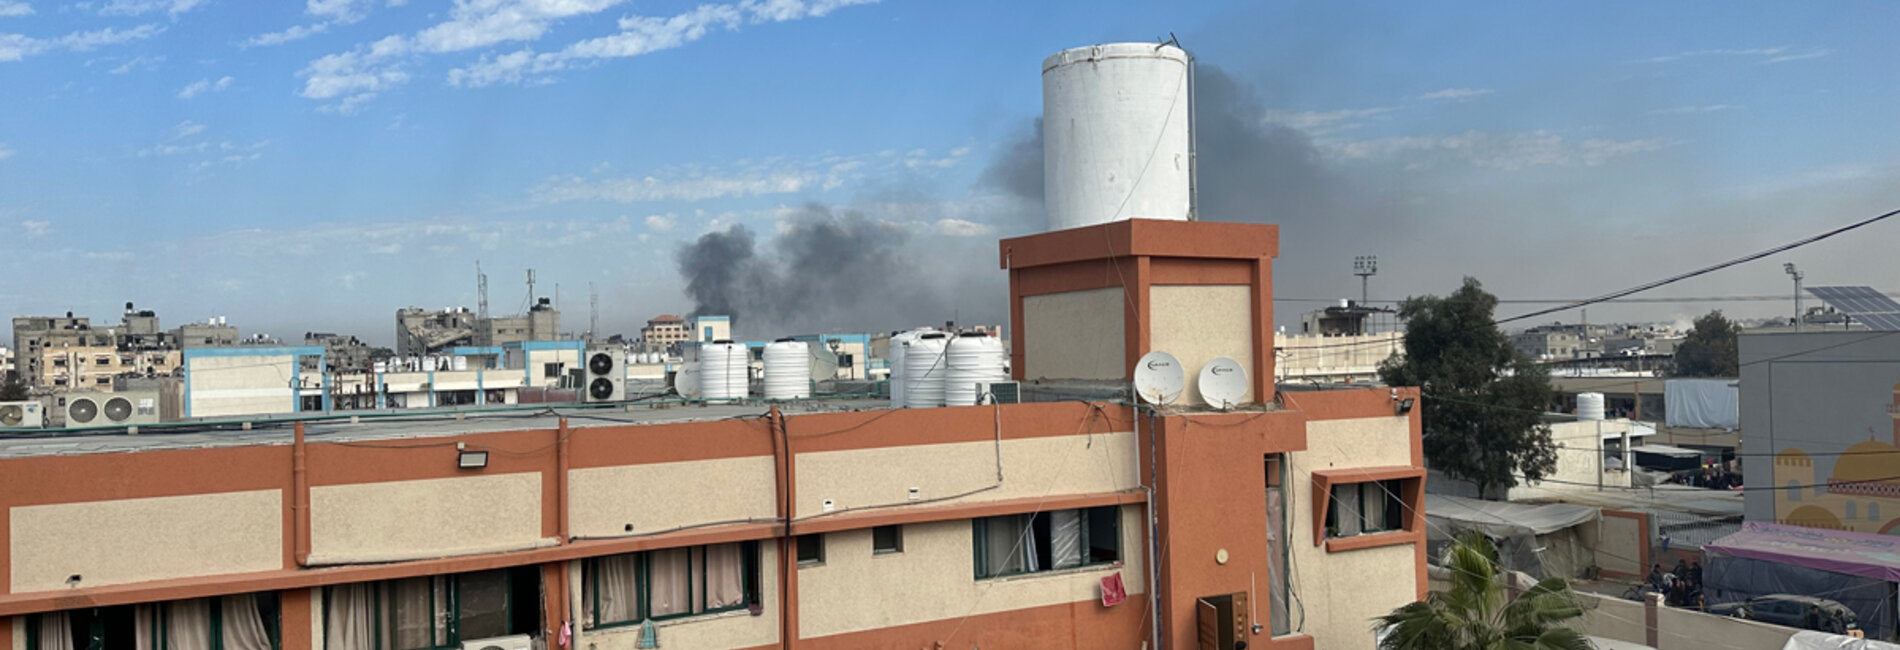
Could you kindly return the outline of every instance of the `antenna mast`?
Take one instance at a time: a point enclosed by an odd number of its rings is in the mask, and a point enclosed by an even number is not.
[[[588,333],[587,339],[591,341],[598,337],[598,295],[595,283],[590,281],[589,285],[590,293],[590,327]]]
[[[526,272],[528,296],[528,305],[531,309],[535,304],[535,295],[534,291],[535,277],[535,271],[530,267]]]
[[[478,259],[476,265],[478,284],[478,318],[485,320],[489,318],[487,277],[481,269]]]

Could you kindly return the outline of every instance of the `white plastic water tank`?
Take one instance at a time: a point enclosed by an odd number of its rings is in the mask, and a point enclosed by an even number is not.
[[[945,402],[945,381],[947,377],[946,359],[947,335],[938,332],[920,334],[917,339],[907,343],[904,355],[904,405],[908,408],[925,408],[943,406]]]
[[[1113,43],[1068,49],[1051,56],[1043,61],[1043,141],[1045,149],[1045,205],[1050,230],[1061,230],[1133,218],[1179,220],[1190,219],[1193,172],[1193,143],[1191,129],[1190,56],[1178,47],[1148,43]]]
[[[372,363],[373,373],[381,374],[389,372],[387,360],[377,360]]]
[[[468,359],[464,356],[456,356],[452,358],[451,367],[453,371],[466,371],[468,368]]]
[[[911,330],[894,334],[889,341],[887,356],[889,390],[892,408],[901,408],[905,406],[904,396],[903,367],[907,343],[916,340],[921,330]]]
[[[1003,361],[1003,346],[1000,339],[981,333],[965,333],[949,341],[945,357],[948,367],[945,379],[945,405],[950,406],[964,406],[978,403],[979,393],[976,384],[1003,381],[1007,379]]]
[[[1604,395],[1600,393],[1580,393],[1577,397],[1577,408],[1576,413],[1578,421],[1600,421],[1605,419],[1605,404]]]
[[[724,402],[745,399],[748,395],[750,372],[750,355],[745,345],[723,340],[701,345],[699,356],[701,397],[707,401]]]
[[[811,357],[807,343],[787,339],[773,342],[766,346],[763,353],[764,372],[763,391],[765,399],[796,399],[810,397]]]

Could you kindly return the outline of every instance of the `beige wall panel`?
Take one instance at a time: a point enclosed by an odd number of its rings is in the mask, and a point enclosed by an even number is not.
[[[719,650],[770,645],[778,642],[780,602],[778,592],[776,547],[770,539],[759,542],[762,572],[760,578],[764,608],[761,616],[753,616],[747,611],[728,612],[698,617],[656,622],[662,647],[672,650]],[[636,650],[639,634],[639,625],[592,630],[576,630],[573,647],[595,650]],[[582,605],[580,563],[570,563],[571,604]],[[571,616],[579,621],[584,609],[577,609]]]
[[[316,564],[383,561],[452,556],[526,548],[545,542],[541,538],[541,474],[521,473],[319,487],[311,489],[311,563]]]
[[[1125,317],[1128,307],[1121,287],[1033,296],[1023,298],[1025,355],[1024,368],[1026,378],[1099,379],[1123,379],[1132,360],[1126,359]]]
[[[908,488],[919,487],[919,499],[944,498],[996,485],[997,459],[994,441],[930,445],[918,445],[800,454],[797,459],[798,476],[795,512],[800,517],[823,513],[823,500],[832,499],[837,511],[909,502]],[[1088,436],[1074,435],[1002,441],[1003,480],[1000,486],[953,500],[960,503],[1121,491],[1139,486],[1138,456],[1133,432],[1115,432]]]
[[[1134,595],[1146,593],[1141,536],[1145,528],[1141,505],[1123,506],[1121,520],[1123,565],[984,580],[975,580],[971,520],[904,525],[902,553],[873,555],[870,529],[825,534],[825,563],[799,569],[799,626],[803,639],[917,623],[1098,599],[1100,578],[1120,571],[1131,599],[1122,606],[1145,602]]]
[[[1151,349],[1169,352],[1181,362],[1186,384],[1179,402],[1190,404],[1203,404],[1198,389],[1198,376],[1205,363],[1219,357],[1228,357],[1240,363],[1250,378],[1256,376],[1253,364],[1252,288],[1243,285],[1193,286],[1156,285],[1150,288]],[[1241,399],[1242,404],[1254,401],[1250,381],[1249,388]]]
[[[1291,497],[1288,502],[1289,550],[1295,570],[1293,587],[1305,606],[1305,633],[1326,641],[1328,649],[1370,650],[1376,646],[1368,621],[1416,599],[1416,548],[1409,544],[1330,553],[1312,543],[1314,527],[1311,499],[1325,497],[1311,493],[1313,470],[1411,465],[1408,420],[1400,416],[1310,422],[1307,426],[1308,450],[1289,454]]]
[[[188,396],[190,400],[190,415],[194,417],[209,417],[292,412],[296,398],[288,384],[294,375],[295,356],[277,356],[203,357],[190,359]]]
[[[212,494],[16,507],[10,510],[11,593],[70,589],[66,578],[75,574],[82,575],[81,588],[179,578],[276,570],[283,569],[282,490],[260,490]]]
[[[1647,567],[1641,566],[1642,547],[1646,539],[1646,531],[1642,530],[1639,520],[1625,517],[1603,516],[1601,522],[1600,546],[1596,556],[1601,569],[1637,575],[1647,575]]]
[[[774,465],[770,455],[721,459],[580,469],[570,470],[570,529],[575,536],[625,536],[631,523],[633,532],[650,532],[710,521],[769,520],[776,517]]]

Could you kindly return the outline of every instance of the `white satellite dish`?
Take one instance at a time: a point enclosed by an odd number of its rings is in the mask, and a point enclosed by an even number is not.
[[[696,399],[700,397],[701,393],[700,368],[697,362],[681,364],[674,375],[674,387],[677,394],[682,397],[689,399]]]
[[[1184,375],[1180,362],[1169,353],[1161,351],[1151,351],[1139,359],[1134,370],[1134,384],[1137,395],[1141,400],[1154,405],[1165,405],[1174,402],[1180,395],[1184,388]]]
[[[1248,379],[1246,371],[1237,361],[1223,356],[1208,362],[1199,373],[1198,390],[1204,402],[1210,406],[1226,409],[1235,406],[1246,393],[1248,386]]]

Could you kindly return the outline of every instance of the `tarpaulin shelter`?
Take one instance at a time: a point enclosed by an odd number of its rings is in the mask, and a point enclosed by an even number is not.
[[[1739,428],[1739,396],[1738,379],[1669,379],[1664,382],[1665,416],[1667,427],[1734,430]]]
[[[1600,510],[1594,507],[1565,504],[1532,504],[1480,500],[1439,494],[1426,494],[1425,504],[1428,527],[1428,547],[1433,558],[1439,557],[1456,536],[1470,530],[1478,530],[1493,540],[1498,549],[1500,563],[1505,569],[1523,572],[1539,579],[1555,576],[1576,577],[1595,562],[1594,553]]]
[[[1748,521],[1741,530],[1702,547],[1710,562],[1705,569],[1705,596],[1710,605],[1744,600],[1756,596],[1774,594],[1804,595],[1835,600],[1853,610],[1869,639],[1894,639],[1900,597],[1896,599],[1896,588],[1900,583],[1900,536],[1840,531]]]

